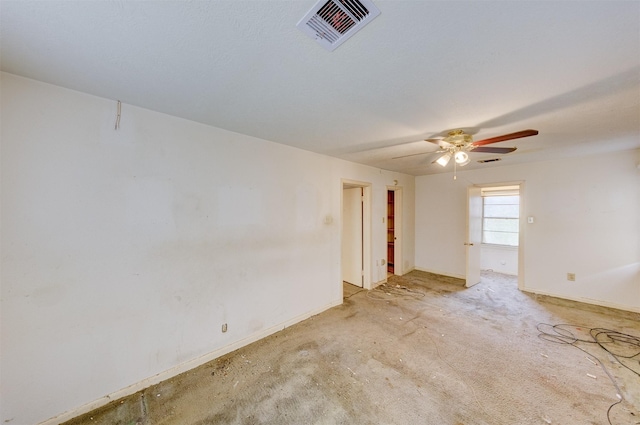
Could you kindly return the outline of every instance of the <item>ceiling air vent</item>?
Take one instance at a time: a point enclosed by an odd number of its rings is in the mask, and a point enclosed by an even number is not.
[[[297,27],[316,41],[327,50],[332,51],[381,13],[370,0],[321,0],[298,22]]]
[[[487,163],[492,162],[501,161],[501,158],[494,158],[490,159],[480,160],[476,161],[479,163]]]

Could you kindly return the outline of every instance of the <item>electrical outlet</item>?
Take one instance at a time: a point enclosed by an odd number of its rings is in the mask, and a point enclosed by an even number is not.
[[[223,333],[227,332],[227,323],[223,323],[225,324],[222,324],[222,331]]]
[[[574,281],[576,280],[576,276],[575,273],[567,273],[567,280],[570,281]]]

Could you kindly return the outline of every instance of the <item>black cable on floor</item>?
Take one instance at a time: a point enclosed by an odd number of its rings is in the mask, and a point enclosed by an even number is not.
[[[601,361],[596,357],[584,349],[576,345],[578,343],[596,344],[612,356],[622,366],[629,370],[640,378],[640,362],[638,362],[638,371],[623,363],[622,359],[631,359],[640,358],[640,338],[635,336],[616,331],[603,328],[592,328],[567,324],[560,324],[552,325],[545,323],[538,323],[537,330],[541,333],[537,336],[544,340],[555,343],[570,345],[582,351],[589,356],[592,361],[597,362],[609,378],[616,389],[618,401],[609,406],[606,414],[609,424],[613,425],[610,418],[610,413],[614,406],[622,403],[623,399],[622,393],[616,381]],[[590,340],[577,338],[574,333],[567,327],[588,330],[592,339]]]

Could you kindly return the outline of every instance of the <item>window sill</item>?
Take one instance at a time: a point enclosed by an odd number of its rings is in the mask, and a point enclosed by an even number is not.
[[[518,250],[518,246],[504,245],[494,244],[482,243],[481,245],[482,247],[493,248],[504,250],[512,251],[516,251]]]

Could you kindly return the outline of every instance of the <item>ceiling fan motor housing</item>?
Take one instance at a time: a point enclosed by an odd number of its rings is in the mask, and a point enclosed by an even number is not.
[[[443,140],[446,142],[455,146],[460,147],[470,144],[473,142],[471,135],[467,134],[462,130],[454,130],[449,132],[447,137]]]

